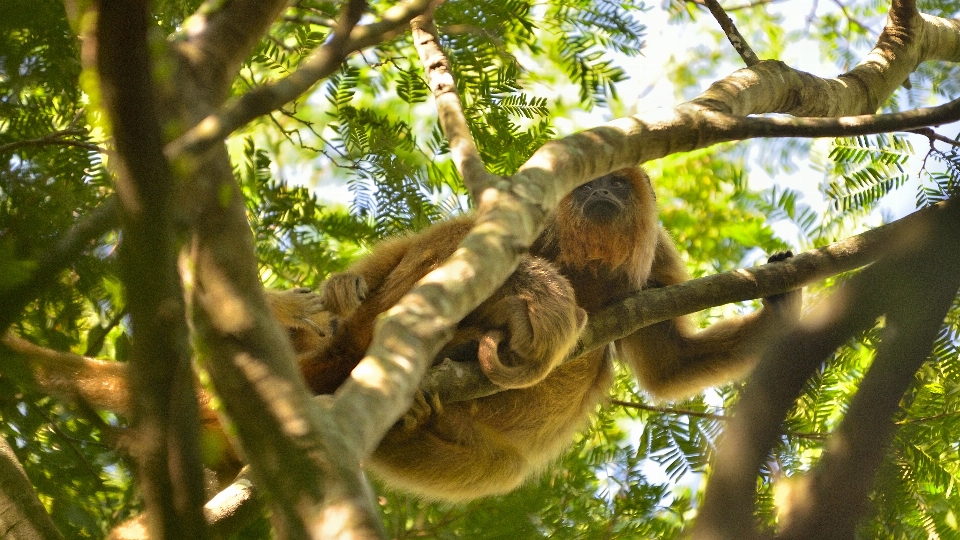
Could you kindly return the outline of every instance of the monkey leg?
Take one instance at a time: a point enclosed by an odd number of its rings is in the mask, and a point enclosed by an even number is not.
[[[513,490],[537,470],[518,449],[503,439],[495,430],[466,418],[457,420],[441,415],[431,423],[411,433],[390,433],[375,451],[367,465],[374,474],[392,486],[427,499],[455,502],[463,502],[480,497],[505,493]]]

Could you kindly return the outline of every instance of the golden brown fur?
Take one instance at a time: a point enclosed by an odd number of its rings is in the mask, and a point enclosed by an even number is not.
[[[553,461],[569,444],[610,389],[612,369],[606,347],[554,368],[536,384],[520,369],[518,383],[511,386],[509,371],[500,371],[498,383],[511,389],[485,398],[430,406],[423,399],[384,440],[366,465],[390,485],[432,499],[460,501],[511,491]],[[647,176],[639,169],[625,169],[589,183],[564,199],[530,252],[537,258],[525,259],[517,273],[495,296],[464,321],[459,336],[445,353],[462,351],[457,344],[491,334],[489,325],[513,317],[511,304],[521,299],[530,314],[555,303],[554,293],[567,290],[564,284],[552,292],[533,283],[543,275],[562,282],[542,259],[549,260],[572,285],[578,305],[590,313],[643,288],[678,283],[689,279],[669,235],[658,225],[655,198]],[[315,355],[302,367],[315,391],[332,392],[356,365],[370,341],[374,317],[392,306],[419,278],[451,254],[472,223],[468,218],[441,224],[423,234],[386,243],[343,274],[328,281],[323,294],[325,305],[345,318],[325,354]],[[724,321],[698,333],[686,317],[645,328],[616,343],[617,355],[631,366],[643,387],[658,398],[679,397],[741,375],[751,364],[764,333],[798,307],[799,293],[791,293],[774,302],[783,308]],[[501,357],[513,353],[515,367],[544,349],[565,350],[576,331],[569,320],[551,330],[545,324],[541,333],[566,326],[564,335],[549,339],[516,339],[518,321],[506,325],[514,335],[507,347],[499,347]],[[531,368],[539,380],[555,362],[542,360]],[[603,204],[587,209],[593,191],[602,194]],[[483,337],[478,351],[485,370]]]
[[[491,380],[506,388],[527,387],[539,381],[561,362],[576,340],[585,322],[585,313],[577,307],[571,286],[552,266],[538,258],[523,256],[515,272],[500,289],[461,322],[454,338],[438,357],[453,356],[456,360],[465,353],[472,360],[479,360],[484,371]],[[387,241],[378,246],[371,255],[360,260],[344,273],[334,275],[323,285],[323,305],[342,321],[330,344],[318,353],[301,361],[301,367],[309,386],[318,394],[333,393],[361,359],[371,341],[376,317],[391,307],[425,275],[439,266],[450,256],[473,225],[472,217],[461,217],[439,223],[416,235],[405,236]]]

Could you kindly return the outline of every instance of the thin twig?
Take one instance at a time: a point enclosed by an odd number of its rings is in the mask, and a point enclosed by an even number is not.
[[[731,44],[742,58],[748,67],[756,64],[760,61],[747,42],[740,33],[731,19],[720,5],[718,0],[703,0],[704,4],[710,11],[718,22]]]
[[[107,153],[106,149],[100,147],[92,143],[65,138],[71,136],[76,136],[85,134],[86,130],[79,128],[70,128],[53,132],[38,138],[8,143],[0,146],[0,154],[13,152],[21,148],[54,145],[77,147],[90,151],[102,153]]]
[[[366,3],[357,1],[348,3],[332,36],[293,73],[287,77],[261,86],[239,98],[228,103],[218,112],[209,116],[167,146],[166,155],[171,158],[186,153],[199,154],[237,129],[258,117],[273,111],[300,96],[318,82],[334,73],[350,53],[394,37],[408,21],[426,10],[433,0],[409,0],[387,10],[380,21],[367,25],[355,26],[361,14],[357,8]]]
[[[960,147],[960,141],[938,134],[931,128],[920,128],[918,129],[908,130],[908,132],[924,136],[930,140],[931,148],[933,148],[933,142],[937,141],[945,143],[955,147]]]

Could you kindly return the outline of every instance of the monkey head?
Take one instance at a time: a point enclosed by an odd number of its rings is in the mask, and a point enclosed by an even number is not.
[[[579,208],[584,217],[597,223],[607,223],[622,215],[634,196],[634,188],[628,176],[622,171],[617,171],[593,180],[576,188],[571,195],[574,206]]]
[[[544,253],[556,263],[575,269],[583,269],[597,275],[608,272],[625,271],[640,286],[646,279],[653,261],[659,228],[655,196],[648,175],[639,166],[618,170],[595,179],[577,188],[563,199],[550,219],[544,232],[535,244],[534,251]]]

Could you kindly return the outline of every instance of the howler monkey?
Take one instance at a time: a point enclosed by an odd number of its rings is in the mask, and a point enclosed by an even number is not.
[[[561,325],[550,319],[538,330],[536,313],[564,305],[570,284],[580,307],[590,313],[643,288],[675,284],[689,279],[669,234],[659,226],[654,195],[647,176],[640,168],[629,168],[592,180],[563,199],[516,273],[498,293],[464,321],[459,338],[444,353],[463,351],[463,344],[479,337],[478,356],[499,351],[513,367],[532,360],[537,367],[531,370],[518,369],[519,383],[510,385],[510,372],[500,370],[498,384],[510,389],[485,398],[430,406],[420,399],[403,422],[390,431],[366,465],[389,484],[430,499],[461,501],[510,491],[541,470],[569,446],[574,434],[606,395],[612,382],[611,357],[606,347],[555,367],[555,354],[571,345],[582,318],[571,324],[569,312]],[[616,355],[631,366],[643,388],[657,398],[677,398],[741,375],[751,367],[765,336],[798,314],[800,293],[796,291],[763,300],[765,308],[754,314],[722,321],[699,333],[685,316],[653,325],[615,342]],[[417,280],[451,254],[472,223],[469,217],[436,225],[422,235],[385,243],[344,273],[333,277],[324,285],[324,305],[343,319],[330,346],[302,363],[307,380],[316,392],[332,392],[348,375],[369,344],[375,316],[392,306]],[[490,327],[501,327],[510,338],[493,347],[501,334]],[[566,336],[548,335],[565,327]],[[551,280],[537,287],[538,277]],[[559,302],[550,292],[561,292]]]

